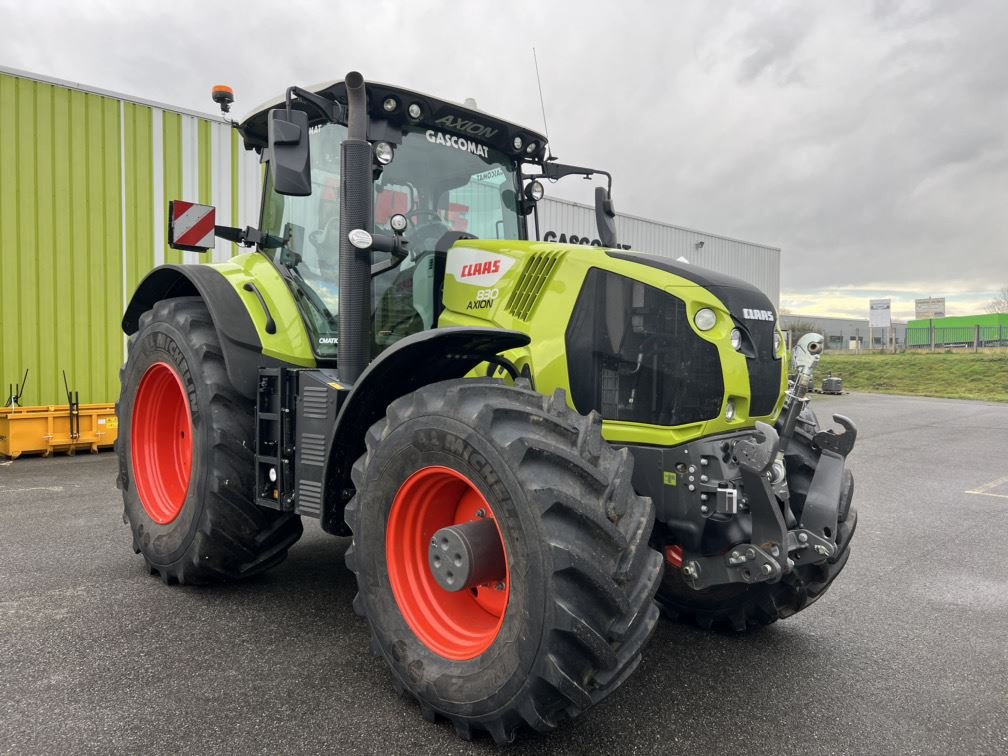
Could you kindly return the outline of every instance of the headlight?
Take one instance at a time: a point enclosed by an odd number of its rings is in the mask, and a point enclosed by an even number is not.
[[[389,143],[383,142],[377,142],[374,147],[375,156],[378,162],[383,165],[387,165],[392,162],[393,156],[393,148]]]
[[[725,413],[725,419],[729,421],[734,420],[736,413],[736,409],[734,401],[731,399],[729,399],[726,404]]]
[[[701,331],[705,332],[710,330],[716,325],[717,319],[716,313],[712,310],[708,308],[704,308],[697,311],[694,317],[694,321],[697,328]]]
[[[735,350],[739,350],[741,346],[742,341],[742,337],[741,332],[738,328],[733,328],[730,335],[731,345]],[[776,345],[775,350],[776,352]]]
[[[775,355],[780,354],[783,342],[782,336],[779,331],[775,331],[773,337],[773,350]]]
[[[406,216],[402,214],[398,213],[391,216],[389,223],[394,232],[403,233],[406,230],[408,223]]]

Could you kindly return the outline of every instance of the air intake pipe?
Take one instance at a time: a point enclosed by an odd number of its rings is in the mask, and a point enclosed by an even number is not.
[[[367,104],[364,78],[354,70],[345,77],[347,100],[347,137],[341,145],[340,238],[339,330],[338,371],[341,380],[352,383],[357,380],[368,363],[370,355],[371,267],[370,250],[359,250],[349,241],[349,233],[357,228],[372,232],[373,219],[372,202],[372,150],[367,138]]]

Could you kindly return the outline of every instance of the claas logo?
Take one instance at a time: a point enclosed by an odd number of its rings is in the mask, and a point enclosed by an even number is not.
[[[501,261],[497,259],[489,261],[467,264],[463,266],[459,274],[460,279],[468,278],[480,275],[499,273],[501,266]]]

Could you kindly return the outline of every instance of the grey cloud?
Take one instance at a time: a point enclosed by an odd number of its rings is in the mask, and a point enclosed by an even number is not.
[[[941,294],[944,287],[986,283],[994,292],[1008,281],[1008,142],[1003,124],[1008,123],[1008,5],[995,0],[959,2],[748,3],[518,2],[509,4],[245,2],[238,12],[233,5],[177,1],[169,7],[126,3],[34,3],[0,0],[0,25],[8,41],[0,63],[210,112],[209,86],[220,81],[236,86],[239,114],[280,93],[285,86],[336,79],[354,67],[369,76],[460,100],[473,95],[482,108],[536,128],[542,123],[530,47],[537,46],[554,152],[566,161],[605,167],[614,172],[616,205],[626,212],[783,247],[783,289],[796,291],[915,280]],[[547,190],[585,202],[591,197],[585,183],[569,179]]]

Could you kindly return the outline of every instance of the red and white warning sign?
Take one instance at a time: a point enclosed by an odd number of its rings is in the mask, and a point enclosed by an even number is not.
[[[169,246],[178,249],[202,251],[214,247],[215,241],[215,207],[177,200],[169,202]]]

